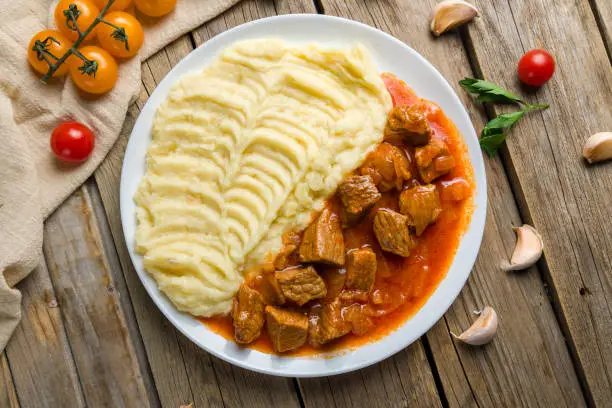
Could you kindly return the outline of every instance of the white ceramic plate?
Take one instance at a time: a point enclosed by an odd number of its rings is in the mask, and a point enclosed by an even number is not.
[[[144,107],[133,129],[126,151],[121,178],[120,199],[122,222],[127,245],[136,270],[147,291],[159,309],[183,334],[203,349],[233,364],[259,372],[282,376],[304,377],[325,376],[343,373],[371,365],[400,351],[424,334],[446,311],[459,293],[468,277],[477,255],[483,234],[486,209],[486,185],[484,165],[476,134],[465,109],[451,87],[436,69],[418,53],[400,41],[381,31],[354,21],[321,15],[288,15],[252,21],[220,34],[193,51],[171,70],[155,90]],[[476,180],[475,210],[469,228],[462,240],[448,274],[420,311],[397,330],[377,342],[365,345],[355,350],[321,357],[279,357],[243,348],[208,330],[205,326],[189,315],[177,311],[166,297],[160,293],[153,280],[144,270],[141,258],[133,252],[136,222],[133,196],[145,170],[145,154],[149,144],[153,116],[160,103],[164,100],[175,81],[188,72],[201,69],[210,63],[219,51],[237,41],[264,37],[279,37],[289,42],[318,42],[322,44],[339,45],[361,42],[369,49],[381,72],[390,72],[402,79],[422,97],[437,103],[454,122],[466,141]]]

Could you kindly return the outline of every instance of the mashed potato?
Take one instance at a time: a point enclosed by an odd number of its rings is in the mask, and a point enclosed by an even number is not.
[[[326,198],[334,192],[345,174],[360,165],[369,151],[381,140],[391,99],[366,50],[360,45],[339,49],[324,48],[313,44],[294,46],[281,41],[265,39],[240,42],[226,49],[203,71],[185,76],[174,85],[167,99],[157,110],[153,125],[152,140],[147,156],[147,168],[136,195],[137,215],[136,251],[143,255],[145,268],[154,278],[160,288],[180,310],[199,316],[207,316],[230,312],[233,297],[241,282],[243,269],[280,250],[282,234],[287,230],[306,227],[313,212],[321,209]]]

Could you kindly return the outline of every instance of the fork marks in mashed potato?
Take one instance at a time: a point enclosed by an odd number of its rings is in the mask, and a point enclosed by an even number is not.
[[[160,287],[179,309],[196,315],[205,316],[228,312],[242,278],[240,271],[244,267],[280,250],[282,233],[290,229],[302,228],[309,222],[312,212],[319,210],[347,172],[359,166],[367,153],[380,141],[391,101],[382,81],[362,46],[332,49],[311,45],[292,46],[276,40],[254,40],[237,43],[223,51],[219,57],[202,72],[187,75],[174,85],[167,99],[158,109],[153,124],[153,139],[148,151],[147,170],[136,195],[138,225],[136,239],[136,250],[144,256],[145,267]]]

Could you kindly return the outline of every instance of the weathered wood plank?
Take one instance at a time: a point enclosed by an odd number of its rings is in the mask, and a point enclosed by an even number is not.
[[[19,404],[16,393],[15,388],[5,352],[2,352],[0,359],[0,406],[10,408],[19,408]]]
[[[521,275],[504,274],[499,267],[502,260],[507,258],[515,240],[510,226],[521,223],[509,184],[499,160],[486,160],[489,189],[489,204],[484,243],[474,270],[468,284],[443,321],[439,322],[427,335],[449,406],[517,406],[534,404],[579,406],[584,404],[575,373],[552,309],[544,293],[543,286],[537,271]],[[323,1],[324,12],[360,20],[389,32],[414,48],[431,61],[451,83],[466,104],[470,98],[456,86],[459,79],[472,75],[470,65],[460,40],[456,35],[449,35],[434,41],[428,30],[429,16],[436,2],[432,0],[406,1]],[[483,307],[489,303],[498,310],[502,324],[498,336],[492,344],[480,349],[470,349],[453,343],[447,325],[456,333],[469,326],[473,320],[472,311]],[[485,119],[482,110],[472,109],[472,120],[481,127]]]
[[[93,216],[90,197],[85,187],[81,187],[62,204],[48,219],[45,226],[43,248],[62,314],[87,405],[92,406],[137,407],[149,407],[139,367],[117,296],[114,283],[104,251],[96,222]]]
[[[143,384],[144,384],[149,402],[152,407],[159,407],[160,403],[140,333],[123,273],[117,255],[113,238],[108,225],[104,208],[100,194],[94,179],[90,178],[85,185],[90,196],[94,218],[97,222],[101,240],[113,281],[115,290],[118,294],[118,298],[125,320],[127,328],[141,372]]]
[[[396,355],[377,364],[353,373],[326,378],[331,390],[337,407],[428,407],[441,407],[441,402],[422,343],[418,341]],[[310,402],[306,406],[317,407],[325,401],[315,391],[319,386],[320,379],[303,381],[305,401],[309,393]],[[309,389],[314,384],[315,389]]]
[[[6,348],[7,359],[11,362],[13,379],[19,400],[23,407],[55,407],[59,406],[84,407],[85,403],[61,314],[61,307],[58,303],[46,265],[41,254],[41,265],[32,271],[29,276],[17,285],[22,294],[22,318]]]
[[[333,406],[340,407],[396,407],[400,406],[413,407],[437,407],[442,406],[431,369],[426,357],[422,342],[418,341],[396,355],[377,364],[355,372],[326,378],[299,379],[300,389],[306,407]]]
[[[584,0],[540,1],[513,0],[496,2],[476,1],[483,17],[468,27],[469,45],[479,71],[485,78],[513,89],[520,89],[514,68],[523,52],[536,47],[546,48],[556,58],[557,70],[551,81],[539,90],[522,92],[529,100],[551,103],[551,109],[528,116],[514,129],[502,154],[524,218],[532,222],[543,236],[545,243],[545,259],[542,263],[546,278],[550,284],[556,310],[561,321],[589,399],[595,405],[606,406],[612,398],[612,305],[612,235],[610,231],[612,184],[612,165],[588,166],[581,160],[582,144],[591,133],[612,129],[609,102],[612,98],[612,69],[590,5]]]

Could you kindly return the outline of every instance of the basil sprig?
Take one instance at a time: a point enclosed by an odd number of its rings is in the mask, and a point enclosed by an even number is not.
[[[508,132],[529,110],[540,109],[546,109],[550,106],[548,104],[530,105],[520,99],[520,97],[506,90],[500,86],[487,81],[473,78],[465,78],[458,83],[470,93],[478,95],[476,100],[480,102],[505,103],[515,103],[524,106],[521,110],[500,115],[488,122],[481,132],[480,145],[490,156],[494,156],[505,140]]]

